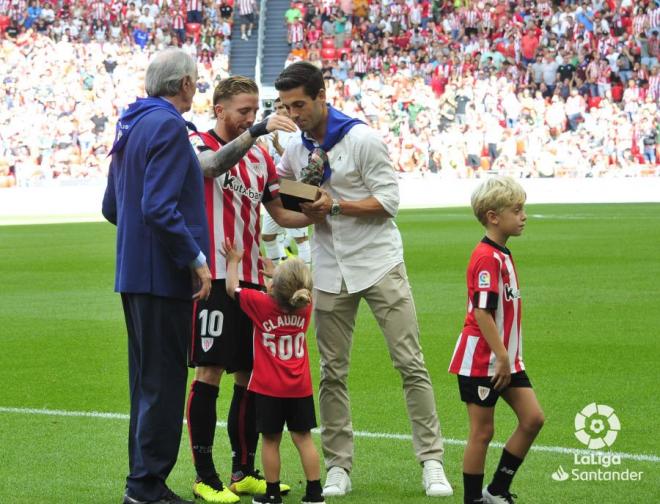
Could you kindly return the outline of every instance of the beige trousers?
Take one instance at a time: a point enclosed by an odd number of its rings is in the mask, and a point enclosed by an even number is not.
[[[332,294],[314,289],[314,299],[316,332],[321,363],[319,395],[322,443],[326,467],[339,466],[351,472],[353,455],[353,435],[350,406],[347,384],[352,338],[358,306],[362,297],[366,300],[380,327],[386,341],[393,364],[401,375],[408,414],[412,427],[413,449],[419,462],[433,459],[442,461],[443,445],[431,381],[425,364],[419,339],[419,333],[414,304],[404,264],[400,263],[388,272],[377,284],[360,292],[349,294],[343,284],[340,294]]]

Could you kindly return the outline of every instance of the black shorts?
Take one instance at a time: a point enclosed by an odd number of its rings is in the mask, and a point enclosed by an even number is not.
[[[280,398],[254,393],[255,401],[257,424],[257,431],[260,433],[270,434],[281,433],[285,424],[290,432],[305,432],[317,427],[313,397],[312,395],[301,398]]]
[[[497,391],[493,388],[493,384],[490,377],[472,377],[457,375],[458,383],[461,399],[463,402],[476,404],[483,407],[494,407],[502,391]],[[511,374],[511,380],[507,388],[532,388],[532,385],[525,371],[515,373]]]
[[[254,24],[255,20],[255,14],[253,13],[248,13],[250,14],[241,15],[241,17],[243,21],[243,23],[248,24]]]
[[[218,366],[223,368],[229,373],[237,371],[251,371],[253,366],[253,326],[251,320],[240,308],[238,302],[230,298],[226,292],[225,280],[213,280],[211,294],[208,300],[197,302],[193,322],[192,340],[188,351],[190,367],[207,366]],[[240,281],[241,287],[263,290],[264,287]]]

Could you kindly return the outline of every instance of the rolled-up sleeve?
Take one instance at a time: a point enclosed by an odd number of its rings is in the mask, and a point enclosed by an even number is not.
[[[393,217],[397,216],[399,205],[399,187],[397,177],[385,143],[375,132],[369,131],[356,143],[357,150],[355,154],[358,169],[365,185],[371,193],[380,203],[388,214]]]
[[[290,164],[290,158],[289,160],[288,150],[285,150],[276,166],[276,170],[279,177],[295,180],[296,178],[295,174]]]

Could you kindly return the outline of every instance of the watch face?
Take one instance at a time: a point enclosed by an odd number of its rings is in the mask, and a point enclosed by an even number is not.
[[[331,215],[336,215],[340,213],[340,208],[339,203],[333,203],[331,207]]]

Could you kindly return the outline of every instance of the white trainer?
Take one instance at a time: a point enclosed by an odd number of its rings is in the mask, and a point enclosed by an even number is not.
[[[436,460],[428,460],[424,462],[423,469],[423,477],[422,482],[427,496],[449,496],[453,495],[453,490],[446,477],[442,463]]]
[[[514,504],[514,497],[517,497],[513,494],[507,493],[503,495],[495,495],[491,494],[488,490],[488,485],[482,489],[483,502],[486,504]]]
[[[348,473],[342,467],[333,466],[328,471],[325,484],[323,488],[323,497],[329,497],[343,496],[351,491],[351,482]]]

